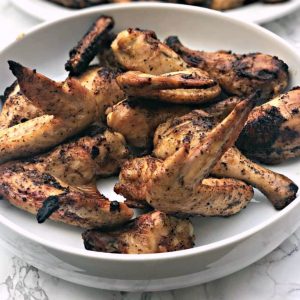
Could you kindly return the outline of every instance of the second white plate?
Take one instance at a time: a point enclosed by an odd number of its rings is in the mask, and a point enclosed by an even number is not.
[[[234,9],[224,12],[228,15],[240,19],[244,21],[251,22],[259,24],[265,23],[270,21],[284,16],[289,14],[293,12],[300,7],[300,0],[288,0],[290,1],[278,4],[270,4],[256,3],[239,8]],[[46,21],[52,20],[67,16],[71,14],[80,10],[69,9],[49,2],[45,0],[11,0],[14,5],[30,15],[41,20]],[[125,3],[120,5],[126,5]],[[90,8],[84,9],[86,10]]]

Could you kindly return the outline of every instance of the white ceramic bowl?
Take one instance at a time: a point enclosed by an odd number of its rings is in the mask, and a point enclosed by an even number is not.
[[[98,253],[85,250],[80,236],[81,230],[49,221],[42,225],[37,224],[34,217],[11,206],[4,200],[0,202],[0,239],[9,249],[29,263],[51,274],[76,283],[99,288],[132,291],[170,289],[189,286],[213,280],[243,268],[259,259],[275,248],[299,226],[300,202],[299,198],[282,211],[276,211],[268,201],[257,191],[255,198],[244,211],[231,218],[195,218],[196,246],[192,249],[170,253],[142,255],[129,255]],[[8,69],[6,61],[11,58],[54,78],[62,78],[66,75],[64,71],[64,64],[67,58],[69,49],[73,47],[97,16],[104,14],[114,16],[116,23],[116,32],[129,27],[136,27],[155,30],[160,38],[164,38],[172,34],[178,35],[184,44],[196,49],[214,50],[223,49],[244,53],[258,51],[279,55],[291,68],[291,85],[300,84],[300,58],[295,50],[277,36],[257,26],[244,23],[227,17],[223,14],[208,10],[187,6],[144,3],[125,6],[106,6],[78,14],[69,18],[40,26],[26,35],[23,39],[15,42],[0,53],[0,66],[1,74],[0,87],[1,91],[14,80]],[[273,168],[291,178],[300,186],[300,160],[294,160]],[[113,199],[112,188],[114,179],[99,181],[100,189]]]

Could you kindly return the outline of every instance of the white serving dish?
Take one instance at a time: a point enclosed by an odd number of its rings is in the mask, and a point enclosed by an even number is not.
[[[229,10],[224,12],[225,14],[239,19],[244,21],[251,22],[259,24],[265,23],[270,21],[284,16],[289,14],[293,12],[300,7],[300,0],[289,0],[289,1],[273,5],[261,3],[255,3],[241,7]],[[47,21],[65,17],[71,14],[78,12],[78,10],[71,9],[63,7],[45,0],[11,0],[14,4],[17,7],[28,14],[40,20]],[[127,5],[128,3],[118,4],[116,5]],[[89,8],[83,9],[88,10]]]
[[[38,224],[33,216],[11,206],[4,200],[0,201],[0,239],[11,251],[29,263],[51,274],[69,281],[93,287],[108,289],[130,291],[145,291],[164,290],[190,286],[219,278],[241,269],[258,260],[271,251],[296,230],[300,223],[300,197],[282,211],[276,211],[263,195],[256,191],[254,199],[245,210],[232,218],[195,218],[196,248],[171,253],[140,255],[127,255],[90,252],[84,249],[80,234],[82,230],[49,221],[42,225]],[[10,72],[6,61],[11,59],[33,68],[53,78],[61,79],[65,77],[64,64],[68,56],[68,51],[74,46],[94,20],[101,14],[114,16],[116,23],[116,32],[129,27],[137,27],[154,30],[162,39],[172,34],[178,35],[184,44],[196,49],[213,50],[223,49],[243,53],[259,51],[279,56],[290,66],[292,86],[300,83],[300,58],[298,52],[277,36],[260,27],[230,18],[223,14],[209,10],[187,6],[152,3],[143,3],[124,6],[105,6],[93,9],[65,19],[42,25],[26,34],[24,38],[13,43],[0,53],[0,67],[1,73],[0,92],[14,80]],[[272,168],[288,176],[300,186],[300,160],[296,159]],[[117,198],[111,192],[115,179],[107,179],[99,182],[100,190],[113,199]]]

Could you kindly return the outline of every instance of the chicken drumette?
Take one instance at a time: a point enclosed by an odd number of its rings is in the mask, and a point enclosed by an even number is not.
[[[274,56],[260,53],[252,53],[243,55],[231,53],[227,51],[209,52],[192,50],[182,45],[177,36],[171,36],[166,39],[166,44],[182,57],[189,66],[196,67],[207,71],[211,77],[217,80],[221,86],[227,93],[239,96],[248,96],[260,89],[261,95],[261,100],[267,100],[274,95],[281,93],[287,87],[289,78],[288,67],[283,61]]]

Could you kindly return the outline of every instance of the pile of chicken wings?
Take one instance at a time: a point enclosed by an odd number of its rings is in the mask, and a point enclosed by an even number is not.
[[[130,28],[117,34],[113,34],[114,20],[110,17],[101,15],[72,50],[65,66],[70,75],[62,82],[55,81],[14,61],[9,61],[9,67],[17,79],[2,95],[3,107],[0,117],[0,195],[11,204],[34,215],[39,223],[45,222],[48,218],[86,229],[83,235],[85,248],[89,250],[116,253],[138,254],[174,251],[193,247],[194,239],[191,217],[231,216],[243,210],[253,197],[253,186],[261,191],[276,209],[283,209],[296,198],[298,187],[292,180],[259,164],[277,164],[291,158],[300,156],[300,87],[288,91],[289,77],[288,66],[277,57],[261,53],[237,54],[225,51],[211,52],[192,50],[183,45],[177,36],[170,36],[162,43],[153,31]],[[120,177],[113,190],[126,198],[124,204],[107,198],[95,187],[98,178],[116,175]],[[138,208],[141,214],[133,220],[134,208]],[[90,64],[97,56],[98,64]]]

